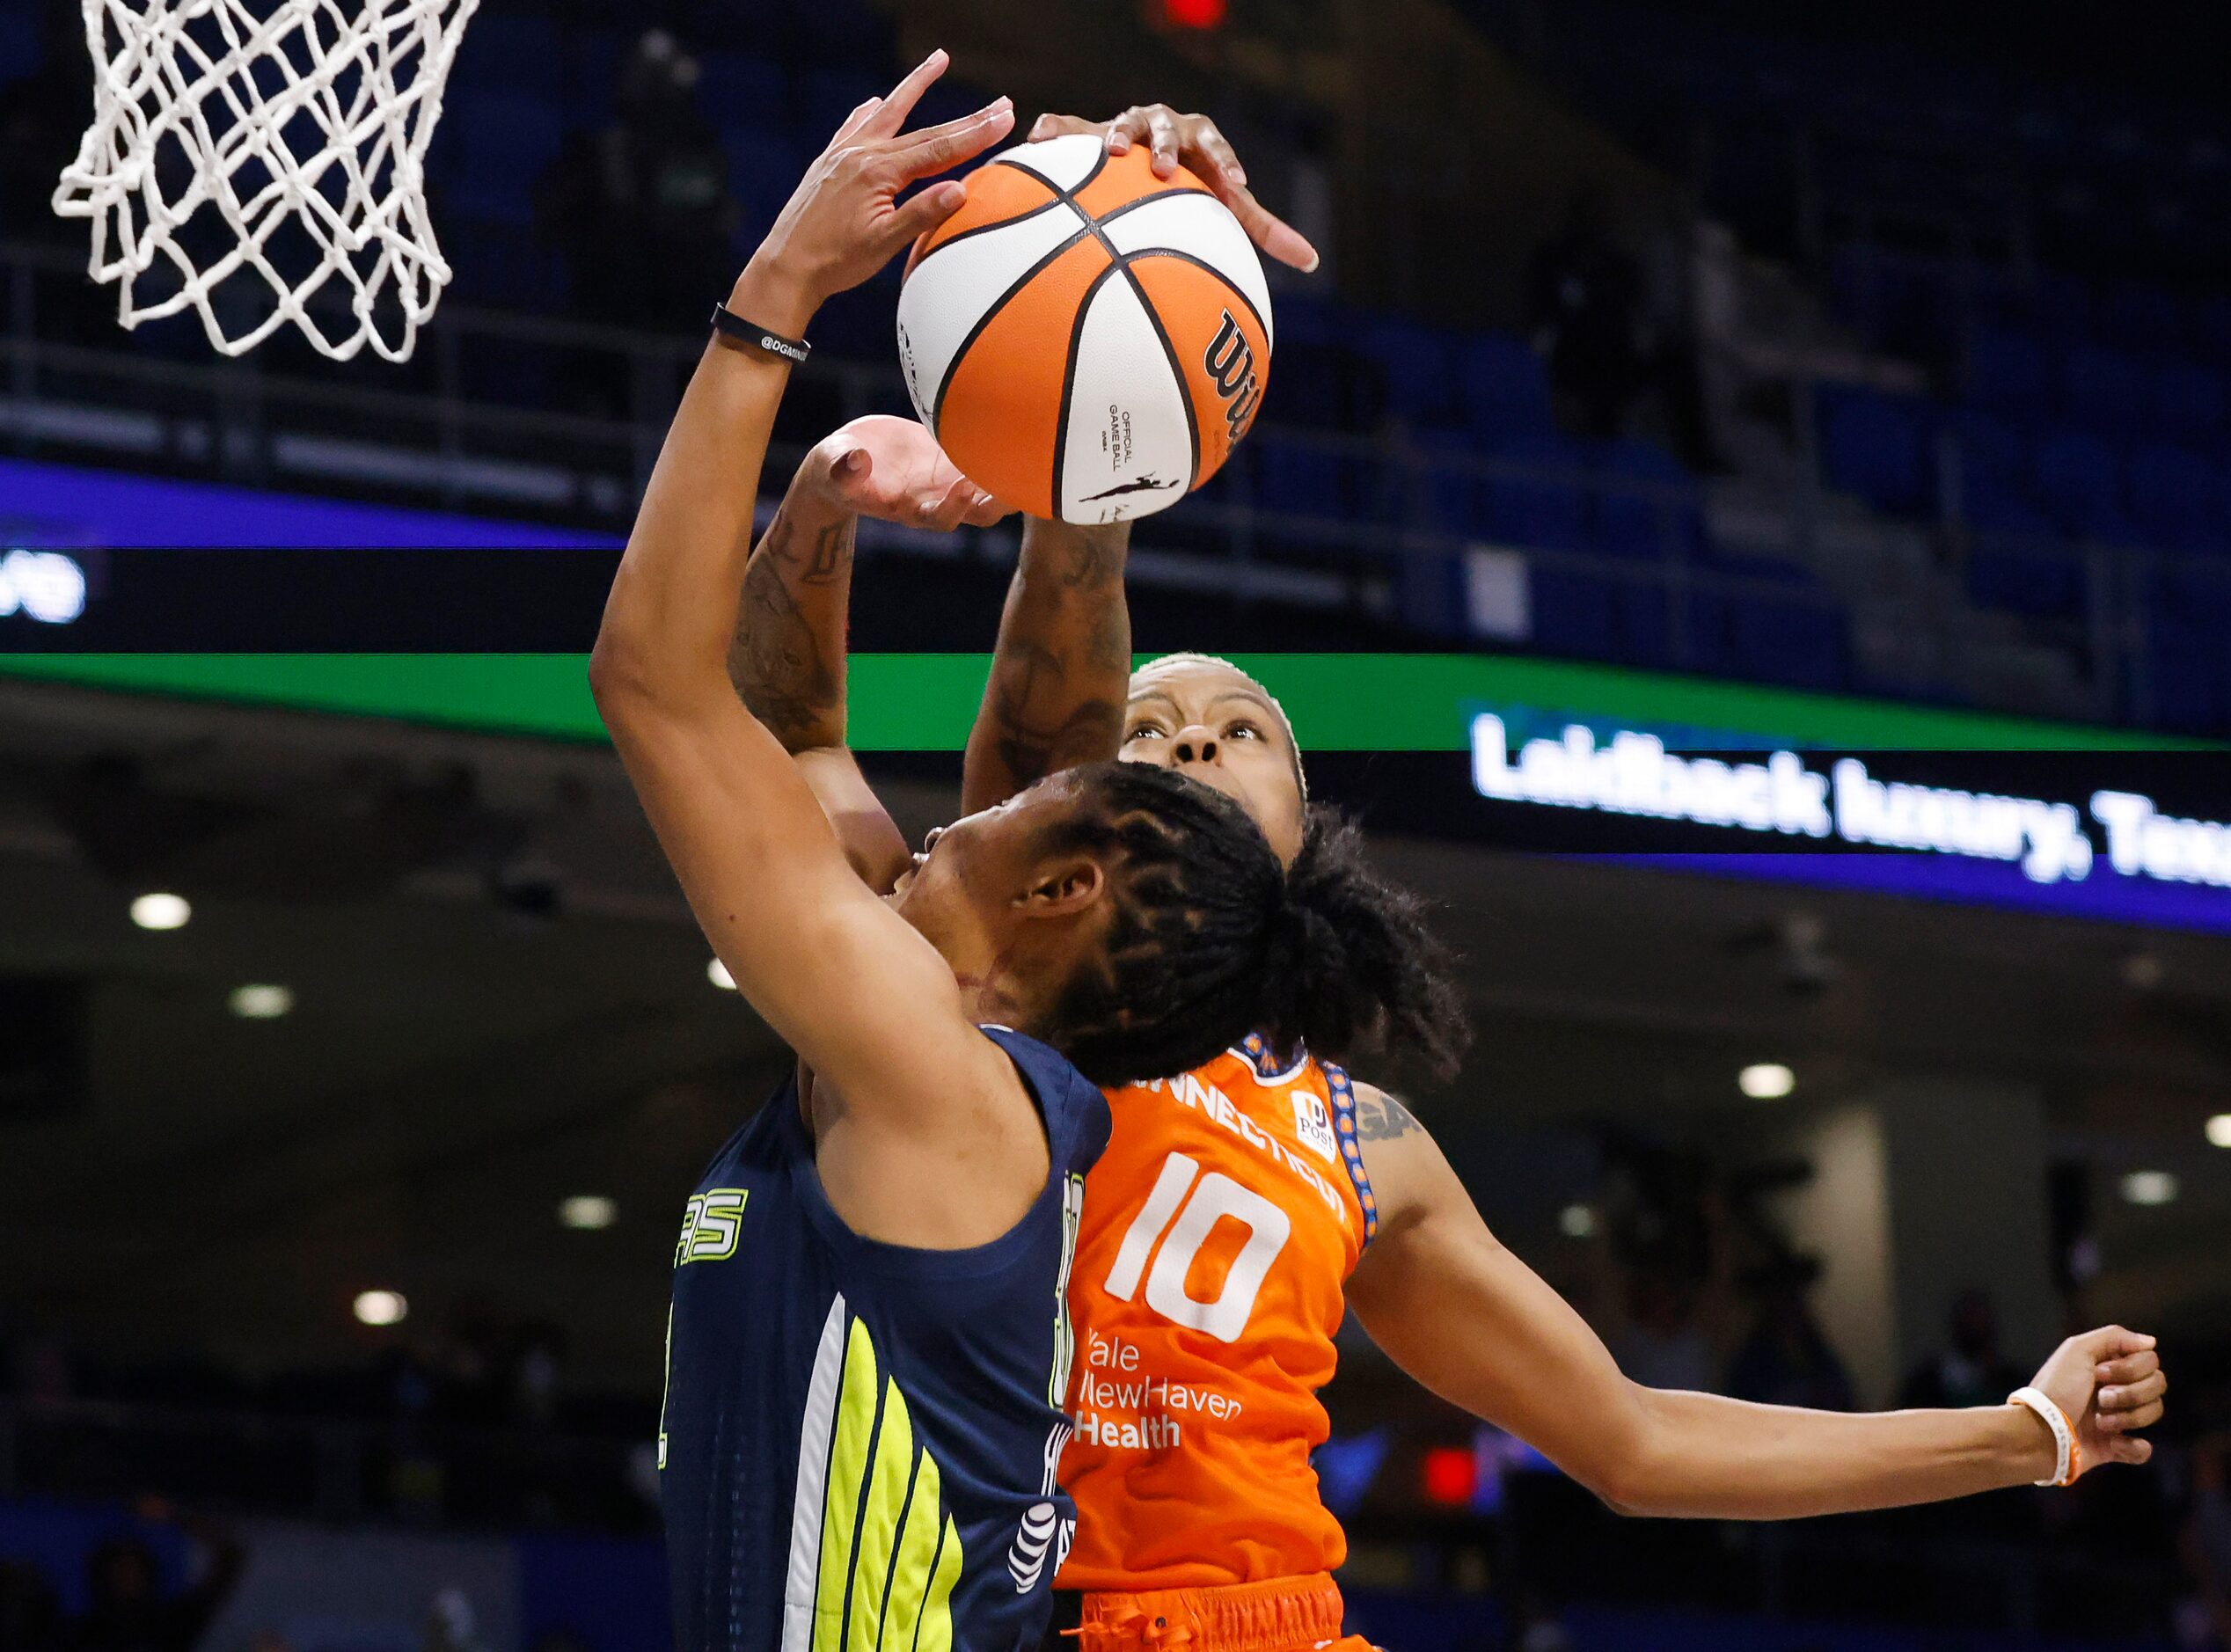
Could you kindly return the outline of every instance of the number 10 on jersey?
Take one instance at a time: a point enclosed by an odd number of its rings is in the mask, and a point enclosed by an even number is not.
[[[1200,1164],[1183,1153],[1173,1152],[1127,1231],[1104,1287],[1115,1300],[1132,1301],[1144,1276],[1146,1305],[1165,1319],[1231,1343],[1246,1330],[1261,1285],[1291,1234],[1291,1219],[1280,1207],[1217,1171],[1202,1174]],[[1212,1299],[1196,1298],[1187,1289],[1188,1275],[1212,1232],[1226,1218],[1244,1225],[1247,1234]]]

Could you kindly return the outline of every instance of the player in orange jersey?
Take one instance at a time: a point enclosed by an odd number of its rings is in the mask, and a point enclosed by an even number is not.
[[[1311,1647],[1341,1634],[1338,1594],[1328,1574],[1344,1558],[1344,1539],[1319,1497],[1307,1454],[1327,1432],[1315,1394],[1334,1366],[1333,1334],[1347,1306],[1396,1363],[1438,1393],[1532,1444],[1617,1509],[1640,1513],[1765,1519],[1942,1499],[2150,1455],[2132,1432],[2159,1418],[2165,1382],[2151,1338],[2112,1327],[2068,1340],[2044,1364],[2023,1405],[1858,1417],[1649,1390],[1628,1381],[1578,1315],[1493,1238],[1440,1151],[1398,1100],[1306,1056],[1287,1066],[1254,1040],[1185,1078],[1113,1092],[1114,1142],[1089,1180],[1071,1297],[1079,1337],[1070,1401],[1078,1426],[1061,1473],[1079,1507],[1079,1533],[1060,1575],[1087,1651],[1180,1640],[1190,1648]],[[1177,768],[1235,795],[1299,872],[1331,828],[1309,808],[1300,750],[1276,699],[1235,667],[1197,656],[1171,656],[1123,678],[1130,643],[1120,586],[1124,531],[1031,523],[1003,623],[998,654],[969,751],[966,803],[982,807],[1059,764],[1119,755]],[[1151,143],[1160,166],[1180,159],[1225,195],[1267,252],[1298,250],[1243,191],[1237,158],[1207,121],[1155,106],[1101,126],[1050,116],[1031,135],[1104,129],[1112,145]]]
[[[2067,1340],[2040,1368],[2022,1405],[1853,1416],[1647,1389],[1627,1380],[1585,1322],[1493,1237],[1434,1142],[1399,1100],[1298,1051],[1288,1065],[1255,1039],[1179,1079],[1113,1092],[1114,1140],[1088,1181],[1071,1290],[1078,1338],[1069,1400],[1078,1428],[1060,1466],[1081,1523],[1059,1569],[1076,1645],[1089,1652],[1167,1644],[1195,1652],[1280,1652],[1331,1646],[1344,1626],[1333,1571],[1346,1552],[1308,1462],[1328,1426],[1317,1393],[1335,1366],[1333,1334],[1349,1307],[1396,1363],[1436,1393],[1529,1442],[1615,1508],[1632,1513],[1772,1519],[1931,1501],[2148,1458],[2134,1431],[2159,1419],[2165,1381],[2151,1338],[2112,1327]],[[1133,673],[1122,585],[1126,531],[1032,522],[1003,619],[997,659],[968,754],[967,804],[982,807],[1057,769],[1111,755],[1174,767],[1239,799],[1299,875],[1313,853],[1348,864],[1354,840],[1308,805],[1301,755],[1276,700],[1236,667],[1199,656],[1171,656]],[[997,509],[904,420],[859,420],[816,450],[783,510],[816,543],[859,514],[945,528]],[[1206,121],[1156,107],[1102,128],[1189,164],[1231,200],[1241,187],[1229,149]],[[1260,207],[1241,219],[1276,253]],[[1436,1020],[1401,1030],[1433,1050]],[[1050,117],[1033,137],[1086,126]]]

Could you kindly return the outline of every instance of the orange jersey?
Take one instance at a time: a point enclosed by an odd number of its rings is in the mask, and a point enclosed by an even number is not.
[[[1317,1392],[1334,1374],[1346,1281],[1376,1226],[1376,1205],[1360,1160],[1350,1083],[1342,1070],[1306,1058],[1280,1071],[1257,1038],[1187,1075],[1109,1091],[1114,1137],[1088,1178],[1069,1297],[1078,1337],[1067,1401],[1077,1429],[1062,1458],[1059,1477],[1078,1504],[1079,1531],[1057,1582],[1070,1590],[1132,1590],[1228,1585],[1328,1572],[1345,1558],[1344,1534],[1321,1502],[1309,1454],[1329,1433]]]

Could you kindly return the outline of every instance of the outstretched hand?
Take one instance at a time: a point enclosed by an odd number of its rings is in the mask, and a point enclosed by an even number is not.
[[[918,421],[874,413],[850,421],[811,450],[799,472],[800,481],[845,512],[911,527],[948,531],[962,525],[989,526],[1008,514],[1008,508],[962,475]]]
[[[2162,1416],[2166,1380],[2153,1336],[2132,1332],[2117,1325],[2083,1334],[2066,1340],[2037,1371],[2031,1383],[2057,1403],[2075,1426],[2084,1471],[2104,1462],[2142,1464],[2152,1456],[2152,1443],[2133,1436],[2134,1430],[2150,1426]]]
[[[1158,178],[1169,179],[1181,163],[1231,209],[1254,244],[1270,256],[1304,273],[1313,271],[1320,261],[1319,252],[1300,233],[1260,204],[1247,187],[1247,173],[1232,147],[1209,116],[1180,113],[1163,104],[1134,106],[1110,121],[1094,122],[1071,115],[1042,114],[1028,135],[1032,143],[1072,134],[1101,135],[1108,153],[1121,155],[1140,142],[1151,145],[1151,168]]]
[[[808,169],[763,242],[737,288],[765,313],[746,312],[759,324],[800,331],[823,300],[867,281],[903,248],[952,215],[966,200],[964,186],[952,179],[933,185],[900,204],[896,197],[908,185],[971,159],[1004,136],[1013,127],[1013,103],[1004,96],[969,116],[909,134],[899,129],[925,91],[944,72],[949,60],[941,49],[933,53],[885,97],[867,99],[853,110]]]

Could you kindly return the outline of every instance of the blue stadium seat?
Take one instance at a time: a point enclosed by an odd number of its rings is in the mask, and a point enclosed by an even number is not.
[[[1456,341],[1442,330],[1395,317],[1379,317],[1365,328],[1358,343],[1364,355],[1377,363],[1384,376],[1386,406],[1388,411],[1415,424],[1444,428],[1459,422],[1459,392],[1453,366]]]
[[[559,26],[547,18],[529,14],[489,11],[483,9],[466,29],[457,50],[452,83],[461,91],[446,101],[446,110],[453,113],[479,92],[506,91],[533,94],[544,99],[557,98],[564,84],[565,54]]]
[[[1918,359],[1935,359],[1948,353],[1956,341],[1962,317],[1962,296],[1935,271],[1892,261],[1869,245],[1853,243],[1838,247],[1831,263],[1831,296],[1838,318],[1859,332],[1876,349]]]
[[[2150,721],[2174,733],[2217,734],[2231,723],[2231,694],[2227,694],[2217,666],[2220,640],[2188,625],[2157,625],[2152,632],[2147,664],[2150,681]]]
[[[1959,515],[1973,528],[1988,532],[2051,537],[2056,530],[2035,501],[2030,483],[2030,447],[2023,436],[2000,420],[1973,409],[1963,408],[1954,413],[1950,425],[1957,435]]]
[[[1970,342],[1967,367],[1968,398],[1977,406],[2012,419],[2035,423],[2045,410],[2047,376],[2044,353],[2035,339],[2016,333],[1994,329],[1979,329]]]
[[[1701,542],[1701,526],[1698,490],[1694,479],[1671,454],[1649,442],[1621,439],[1606,443],[1598,451],[1594,468],[1598,479],[1595,495],[1594,544],[1606,554],[1642,560],[1675,559],[1693,554]],[[1643,484],[1649,492],[1628,491],[1622,484]]]
[[[545,312],[562,308],[568,288],[563,262],[553,252],[538,245],[526,225],[495,214],[469,214],[457,227],[454,243],[448,249],[456,277],[456,293],[460,301],[498,308]],[[521,383],[523,373],[516,372],[503,376],[506,384]]]
[[[443,169],[445,198],[460,215],[493,223],[523,227],[533,220],[532,193],[537,181],[560,149],[562,133],[555,104],[523,91],[490,91],[457,103],[445,113],[443,127],[451,143]]]
[[[2231,727],[2231,655],[2227,655],[2222,640],[2231,632],[2231,579],[2172,568],[2148,580],[2148,661],[2156,720],[2167,727],[2190,732],[2219,731]]]
[[[788,12],[786,31],[808,61],[849,65],[878,75],[889,67],[893,48],[892,31],[885,18],[859,0],[783,0],[773,9]],[[988,100],[977,97],[973,107]]]
[[[2133,450],[2128,465],[2128,495],[2136,525],[2147,544],[2175,551],[2205,554],[2231,553],[2231,514],[2226,511],[2226,468],[2186,450],[2151,443]]]
[[[1615,657],[1620,631],[1617,602],[1611,584],[1586,574],[1535,566],[1528,571],[1533,644],[1545,652],[1600,658]]]
[[[622,33],[616,28],[582,26],[568,31],[564,40],[563,112],[568,126],[596,128],[608,124],[612,115],[624,48]]]
[[[776,135],[760,128],[722,126],[719,137],[728,164],[728,186],[745,210],[739,235],[752,245],[763,234],[789,200],[814,153],[787,135]]]
[[[1832,610],[1812,604],[1737,595],[1727,603],[1735,662],[1745,675],[1798,687],[1831,691],[1845,686],[1847,676],[1846,632],[1843,615]]]
[[[1471,635],[1469,577],[1466,559],[1461,554],[1445,554],[1410,549],[1394,558],[1393,574],[1397,608],[1402,624],[1410,630],[1433,636],[1457,638]]]
[[[2188,361],[2173,361],[2160,365],[2154,372],[2151,387],[2152,427],[2161,436],[2171,441],[2212,446],[2221,440],[2231,398],[2223,373]]]
[[[1255,502],[1259,509],[1286,515],[1301,515],[1339,520],[1351,517],[1357,510],[1352,463],[1322,446],[1286,440],[1271,432],[1259,433],[1246,446],[1252,450],[1255,470]]]
[[[1555,429],[1547,369],[1540,357],[1521,338],[1505,333],[1486,332],[1475,335],[1464,347],[1460,372],[1467,418],[1472,428],[1489,438],[1512,438],[1548,433]]]
[[[1444,433],[1425,433],[1417,442],[1426,463],[1419,503],[1424,524],[1432,530],[1464,538],[1488,538],[1493,536],[1485,479],[1467,465],[1481,457],[1469,439]]]
[[[44,55],[39,6],[26,4],[0,8],[0,86],[33,75],[42,65]]]
[[[1986,542],[1973,548],[1968,561],[1967,594],[1980,607],[2028,617],[2067,619],[2080,618],[2085,609],[2086,579],[2082,562],[2072,554],[2054,554],[2047,550]]]
[[[2152,386],[2146,366],[2132,355],[2088,345],[2072,346],[2062,357],[2060,376],[2061,406],[2070,421],[2100,432],[2120,433],[2146,422],[2150,410]]]
[[[1657,581],[1621,581],[1614,588],[1613,602],[1619,645],[1616,656],[1626,663],[1649,668],[1664,668],[1680,663],[1675,660],[1671,642],[1670,616],[1672,599],[1669,588]],[[1702,662],[1691,662],[1701,669]]]
[[[772,134],[786,134],[790,122],[786,75],[776,64],[751,56],[721,52],[706,54],[701,60],[702,72],[698,91],[699,109],[716,128],[758,131]]]
[[[1496,461],[1537,471],[1540,475],[1494,475],[1486,485],[1487,517],[1493,537],[1508,545],[1573,551],[1591,549],[1584,450],[1569,437],[1541,435],[1496,444],[1492,456]]]
[[[1265,397],[1266,415],[1280,423],[1332,428],[1369,429],[1377,423],[1377,398],[1367,388],[1364,368],[1351,353],[1336,346],[1292,340],[1289,335],[1286,310],[1282,303],[1276,314],[1276,336],[1273,367]]]
[[[1339,346],[1353,335],[1344,308],[1333,300],[1301,293],[1281,292],[1276,295],[1274,310],[1275,334],[1274,355],[1294,344],[1327,348]]]
[[[465,397],[472,400],[544,411],[559,402],[559,376],[555,359],[551,352],[520,350],[508,340],[467,333],[460,336],[458,349],[459,383]],[[460,288],[479,297],[479,284],[485,272],[491,286],[507,286],[517,278],[518,267],[511,254],[499,252],[494,259],[484,261],[484,255],[492,250],[482,244],[473,247],[474,264],[458,269]],[[517,304],[517,297],[494,294],[485,301],[501,304]]]
[[[2123,507],[2119,470],[2114,451],[2101,439],[2084,432],[2058,428],[2037,441],[2032,452],[2032,480],[2037,496],[2056,523],[2067,533],[2113,541],[2127,541],[2132,530]]]
[[[1928,435],[1928,408],[1920,398],[1894,397],[1860,387],[1829,387],[1820,391],[1822,461],[1829,485],[1856,495],[1880,509],[1910,516],[1927,511],[1934,501],[1934,466]]]
[[[856,68],[811,69],[799,82],[795,113],[801,137],[810,136],[817,146],[824,144],[858,105],[889,90],[889,78]]]

